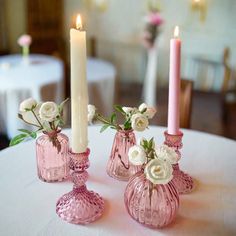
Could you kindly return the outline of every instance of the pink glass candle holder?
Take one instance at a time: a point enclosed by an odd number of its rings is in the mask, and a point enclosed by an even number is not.
[[[131,164],[129,161],[128,154],[129,148],[135,145],[136,143],[136,139],[133,130],[118,130],[115,135],[110,157],[107,164],[107,174],[111,177],[117,179],[117,180],[128,181],[131,176],[138,172],[141,168],[140,166],[136,166]]]
[[[194,182],[191,176],[184,172],[180,170],[178,162],[177,164],[173,165],[173,180],[172,180],[175,185],[177,190],[178,190],[179,194],[185,194],[189,193],[193,190],[194,184]],[[183,147],[182,142],[183,133],[181,132],[180,131],[178,135],[172,135],[167,133],[167,131],[164,132],[165,137],[165,141],[164,144],[175,149],[176,152],[179,156],[180,159],[181,155],[181,154],[179,150]]]
[[[87,224],[92,222],[98,219],[102,215],[104,208],[104,201],[102,197],[98,194],[92,191],[88,191],[85,183],[88,178],[88,173],[86,170],[89,166],[89,162],[88,158],[90,151],[88,148],[85,153],[76,153],[70,152],[69,154],[71,159],[69,165],[71,177],[74,184],[73,190],[68,193],[64,194],[58,201],[56,205],[56,211],[59,217],[66,221],[70,223],[77,224]]]
[[[146,177],[142,170],[131,178],[125,190],[124,199],[125,205],[128,212],[131,217],[138,222],[143,225],[152,228],[161,228],[166,226],[172,222],[176,216],[179,206],[179,196],[175,186],[172,181],[165,185],[159,184],[154,184],[149,181]]]
[[[59,131],[44,132],[44,134],[37,138],[36,143],[36,156],[38,176],[42,181],[49,182],[53,182],[62,181],[68,177],[69,173],[69,160],[68,156],[69,146],[69,140],[67,136],[61,133],[60,134],[61,130],[57,130]]]

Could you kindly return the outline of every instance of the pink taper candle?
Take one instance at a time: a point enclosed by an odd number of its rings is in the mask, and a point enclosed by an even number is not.
[[[177,25],[175,28],[174,34],[174,38],[171,39],[170,44],[170,57],[169,78],[169,90],[168,111],[168,133],[174,135],[179,133],[179,128],[180,116],[179,118],[180,110],[180,76],[181,54],[181,40],[178,38],[179,34],[179,28]]]

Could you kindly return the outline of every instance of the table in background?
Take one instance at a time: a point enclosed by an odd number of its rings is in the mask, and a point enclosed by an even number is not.
[[[110,63],[106,61],[100,59],[94,58],[89,58],[87,62],[87,77],[88,81],[89,99],[89,103],[95,105],[101,113],[108,116],[112,112],[113,108],[115,89],[116,70],[114,66]]]
[[[90,176],[87,184],[89,189],[95,190],[103,196],[106,201],[105,212],[102,218],[92,224],[84,226],[69,224],[58,217],[55,211],[55,205],[60,196],[72,189],[72,182],[56,183],[45,183],[39,180],[36,173],[35,146],[35,141],[27,142],[0,152],[0,235],[9,236],[57,235],[106,236],[127,235],[131,236],[174,235],[187,236],[224,235],[236,235],[236,184],[235,180],[236,166],[236,142],[225,138],[194,131],[184,130],[183,147],[183,157],[180,162],[181,168],[191,174],[198,181],[195,191],[188,195],[180,195],[180,207],[178,216],[170,226],[160,230],[153,230],[140,225],[130,217],[126,211],[123,198],[126,182],[118,181],[109,177],[105,171],[113,141],[114,131],[108,130],[101,135],[99,131],[100,127],[89,127],[89,146],[91,150],[90,161],[92,166],[88,169]],[[152,127],[142,134],[138,133],[137,137],[144,136],[148,138],[154,137],[159,144],[163,142],[163,136],[164,128]],[[64,132],[70,136],[70,130]]]
[[[20,102],[29,97],[33,97],[38,101],[44,101],[51,100],[60,103],[63,98],[63,62],[53,57],[41,55],[30,55],[28,60],[23,60],[22,55],[10,55],[1,57],[0,58],[0,132],[5,133],[11,138],[19,132],[16,129],[30,127],[25,125],[22,121],[17,118],[17,115]],[[116,69],[112,64],[103,60],[94,58],[89,58],[87,62],[87,72],[89,96],[89,102],[97,107],[99,111],[105,115],[111,114],[113,108],[115,89]]]
[[[20,55],[15,55],[1,56],[0,59],[0,132],[6,133],[9,137],[13,137],[18,133],[17,129],[27,127],[17,117],[20,102],[27,98],[32,97],[39,101],[46,100],[50,100],[58,102],[61,102],[63,98],[63,82],[64,70],[62,61],[54,57],[42,55],[32,54],[28,58],[24,58]]]

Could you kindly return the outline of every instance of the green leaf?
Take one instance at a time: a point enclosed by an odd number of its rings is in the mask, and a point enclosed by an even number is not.
[[[103,125],[100,131],[100,133],[101,133],[107,129],[110,125],[111,124],[107,124]]]
[[[20,134],[16,136],[10,141],[10,142],[9,146],[13,146],[18,144],[22,142],[22,140],[23,142],[25,138],[28,137],[28,134]]]
[[[24,129],[17,129],[21,132],[26,133],[26,134],[34,139],[37,137],[37,133],[33,131],[31,131]]]
[[[152,149],[153,145],[154,138],[152,137],[149,142],[149,149]]]
[[[127,130],[131,129],[132,128],[131,125],[130,119],[129,119],[125,121],[124,125],[124,129]]]
[[[116,113],[114,113],[112,114],[110,119],[111,123],[115,123],[114,122],[116,119]]]
[[[126,114],[120,105],[114,105],[115,110],[119,112],[120,112],[125,115]]]
[[[147,110],[147,108],[144,108],[141,112],[141,114],[145,113]]]

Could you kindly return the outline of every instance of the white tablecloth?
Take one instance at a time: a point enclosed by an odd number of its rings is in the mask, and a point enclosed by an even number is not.
[[[89,58],[87,62],[87,73],[89,96],[89,102],[97,107],[99,111],[105,115],[110,115],[113,109],[113,108],[115,89],[116,68],[110,63],[106,61],[99,59],[93,58]]]
[[[21,55],[0,56],[0,132],[7,133],[8,137],[13,137],[18,133],[17,129],[27,127],[17,117],[20,102],[29,97],[32,97],[39,101],[46,100],[52,100],[57,102],[61,102],[63,95],[63,78],[64,74],[62,61],[51,56],[39,55],[30,55],[28,60],[23,60]]]
[[[53,235],[60,236],[64,235],[97,236],[118,236],[125,235],[134,236],[159,235],[200,236],[236,235],[236,183],[235,179],[236,167],[236,142],[231,140],[203,133],[184,130],[184,138],[183,157],[180,162],[181,167],[197,179],[197,185],[194,193],[180,196],[180,207],[178,216],[172,224],[166,228],[159,230],[154,230],[144,227],[129,217],[125,209],[123,198],[126,182],[121,182],[108,177],[105,170],[113,140],[114,132],[109,130],[100,135],[98,127],[89,127],[89,134],[91,154],[90,156],[91,166],[89,170],[90,177],[87,183],[88,187],[100,193],[106,199],[106,209],[102,218],[92,224],[84,226],[69,224],[59,218],[55,211],[55,204],[59,197],[72,189],[72,182],[56,183],[45,183],[36,178],[35,143],[31,141],[12,148],[6,149],[0,152],[0,235],[7,236],[16,236]],[[158,144],[163,142],[163,128],[151,127],[142,135],[146,137],[155,137]],[[70,136],[70,131],[66,132]]]

